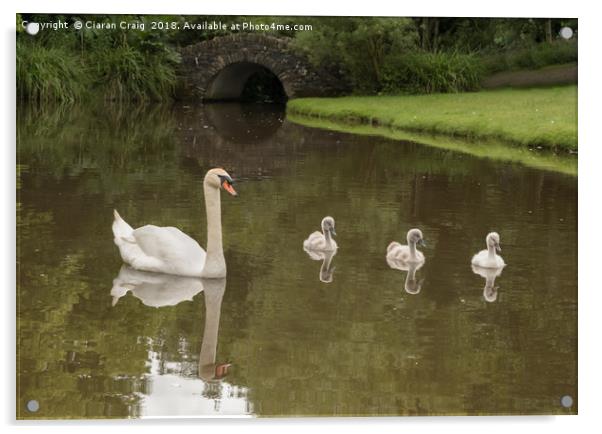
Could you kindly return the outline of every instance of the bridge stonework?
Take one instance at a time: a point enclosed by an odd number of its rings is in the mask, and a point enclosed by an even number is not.
[[[306,57],[290,49],[292,38],[280,38],[252,33],[240,33],[215,38],[185,47],[180,50],[182,61],[178,71],[179,82],[177,96],[182,99],[223,100],[239,98],[247,80],[253,73],[265,68],[272,72],[281,82],[288,98],[318,96],[334,96],[342,93],[345,89],[341,82],[330,74],[312,66]]]

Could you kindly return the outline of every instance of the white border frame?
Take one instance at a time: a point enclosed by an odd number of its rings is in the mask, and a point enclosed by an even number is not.
[[[600,314],[597,309],[602,305],[597,270],[601,256],[596,255],[602,246],[602,238],[598,229],[600,218],[599,190],[602,136],[596,126],[600,123],[596,110],[600,100],[601,42],[600,17],[593,2],[563,1],[527,2],[523,0],[508,0],[496,3],[469,0],[408,2],[399,4],[384,0],[355,3],[343,1],[304,0],[299,2],[280,0],[193,2],[185,0],[170,0],[156,5],[146,1],[103,0],[96,3],[73,0],[49,1],[45,0],[22,0],[16,5],[2,3],[4,66],[1,70],[4,97],[1,105],[4,142],[0,147],[2,154],[2,210],[0,214],[1,263],[3,280],[5,338],[2,347],[3,372],[1,400],[2,420],[9,430],[32,431],[40,428],[49,433],[81,432],[82,428],[91,433],[105,433],[108,428],[118,427],[148,433],[161,432],[169,426],[177,426],[179,430],[190,432],[211,427],[217,429],[248,430],[252,433],[277,432],[304,432],[311,428],[342,429],[350,433],[374,430],[385,432],[402,429],[411,429],[416,432],[438,432],[444,430],[451,433],[483,432],[507,434],[507,430],[544,428],[546,432],[566,434],[567,430],[589,431],[601,425],[596,417],[600,400]],[[459,417],[274,419],[247,420],[179,419],[124,421],[83,421],[15,422],[15,211],[15,17],[16,12],[59,13],[220,14],[238,15],[433,16],[460,16],[579,17],[579,121],[579,364],[579,416]]]

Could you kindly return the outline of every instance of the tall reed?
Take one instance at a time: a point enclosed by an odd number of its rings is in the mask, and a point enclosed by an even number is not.
[[[386,62],[383,84],[383,91],[387,93],[405,92],[414,93],[437,93],[458,92],[475,90],[479,87],[484,69],[479,59],[474,54],[464,54],[456,52],[439,52],[435,53],[423,52],[393,56]]]
[[[114,48],[98,50],[91,57],[89,61],[96,87],[101,89],[105,99],[122,101],[127,100],[163,100],[171,97],[176,83],[175,65],[178,60],[177,54],[173,52],[163,52],[159,54],[152,55],[127,45],[123,45]]]
[[[16,71],[17,87],[17,99],[22,100],[29,100],[41,102],[55,101],[60,102],[74,102],[82,97],[89,81],[82,61],[78,54],[61,47],[48,47],[39,45],[35,43],[17,43]]]

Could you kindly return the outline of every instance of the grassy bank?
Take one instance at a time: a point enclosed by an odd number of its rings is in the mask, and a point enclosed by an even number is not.
[[[313,117],[346,123],[364,124],[406,131],[453,136],[457,138],[476,140],[488,139],[507,144],[547,148],[558,151],[577,151],[577,86],[570,85],[550,88],[516,89],[503,89],[470,93],[390,96],[368,96],[329,98],[303,98],[289,101],[287,110],[290,114]]]

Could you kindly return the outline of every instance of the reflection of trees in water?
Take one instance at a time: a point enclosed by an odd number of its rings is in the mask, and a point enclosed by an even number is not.
[[[52,106],[38,109],[30,106],[20,107],[17,111],[18,160],[25,161],[35,170],[51,174],[57,179],[67,176],[77,176],[88,170],[98,170],[105,182],[110,182],[115,173],[122,170],[143,171],[161,168],[152,161],[172,161],[175,147],[173,137],[175,129],[175,119],[166,106],[156,105],[151,106],[137,105],[100,104],[85,107],[77,106]],[[144,167],[151,162],[151,168]],[[120,177],[119,182],[125,181]]]

